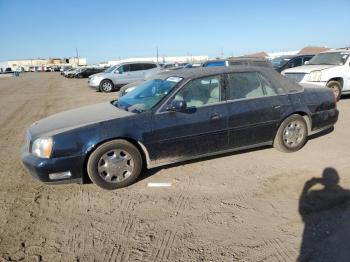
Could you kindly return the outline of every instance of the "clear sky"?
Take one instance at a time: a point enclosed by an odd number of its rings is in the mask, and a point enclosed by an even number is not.
[[[79,56],[87,58],[89,63],[128,57],[155,56],[157,45],[160,55],[207,55],[211,57],[220,56],[222,51],[225,56],[238,55],[260,51],[278,51],[297,50],[307,45],[341,47],[350,45],[350,0],[274,0],[243,0],[239,1],[229,0],[175,0],[171,1],[161,0],[101,0],[97,1],[87,0],[0,0],[0,61],[12,59],[59,57],[75,56],[75,48],[78,48]]]

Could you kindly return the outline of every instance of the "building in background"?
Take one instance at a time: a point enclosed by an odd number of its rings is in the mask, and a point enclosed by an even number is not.
[[[201,63],[206,61],[210,58],[207,56],[175,56],[171,57],[164,56],[160,57],[152,57],[134,58],[130,58],[118,60],[114,60],[105,62],[100,62],[109,66],[111,66],[124,62],[133,62],[138,61],[136,62],[145,61],[149,61],[156,62],[164,64],[173,64],[192,63],[190,64],[197,63]]]
[[[54,67],[73,66],[71,67],[86,66],[87,62],[86,58],[78,58],[74,57],[72,58],[58,58],[40,59],[42,58],[34,59],[27,59],[11,60],[7,61],[7,67],[9,67],[13,70],[15,70],[19,68],[23,68],[26,71],[40,71],[45,69],[48,67]]]

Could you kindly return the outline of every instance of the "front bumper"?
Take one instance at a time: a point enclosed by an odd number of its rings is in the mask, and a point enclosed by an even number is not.
[[[97,80],[92,81],[89,77],[88,82],[89,87],[90,87],[94,89],[99,89],[100,81],[95,81]]]
[[[45,183],[52,183],[56,184],[69,183],[83,183],[83,174],[84,156],[74,156],[55,158],[45,159],[37,157],[24,150],[24,147],[22,150],[22,161],[24,165],[28,170],[30,175],[39,180]],[[70,177],[62,179],[50,179],[50,174],[62,173],[63,172],[70,172]]]

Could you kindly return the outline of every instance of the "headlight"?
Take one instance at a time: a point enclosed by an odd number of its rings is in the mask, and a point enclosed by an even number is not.
[[[317,70],[318,71],[312,71],[309,75],[307,81],[312,82],[319,82],[321,79],[321,71]]]
[[[51,137],[47,138],[39,138],[34,141],[32,145],[32,151],[31,149],[32,154],[38,157],[43,158],[49,158],[51,154],[53,145],[53,141]]]

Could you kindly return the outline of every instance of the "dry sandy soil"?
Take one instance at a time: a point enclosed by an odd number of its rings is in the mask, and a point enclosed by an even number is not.
[[[20,161],[20,149],[24,141],[25,129],[34,121],[57,112],[114,98],[117,94],[101,94],[88,88],[85,79],[66,79],[57,73],[27,73],[18,78],[0,79],[0,261],[207,261],[294,261],[300,258],[306,261],[342,261],[349,251],[350,234],[347,222],[350,218],[350,206],[347,202],[350,185],[349,139],[350,129],[350,99],[344,98],[339,103],[340,117],[334,131],[309,141],[302,151],[291,154],[281,153],[272,148],[267,148],[226,155],[178,165],[169,166],[146,172],[138,182],[127,188],[115,191],[105,191],[92,184],[79,185],[75,184],[51,186],[43,184],[29,176]],[[314,177],[321,177],[326,167],[333,167],[340,175],[340,182],[334,181],[324,188],[319,184],[312,187],[313,193],[306,197],[302,194],[304,186],[313,186],[307,181]],[[173,186],[166,188],[147,188],[148,182],[170,182]]]

